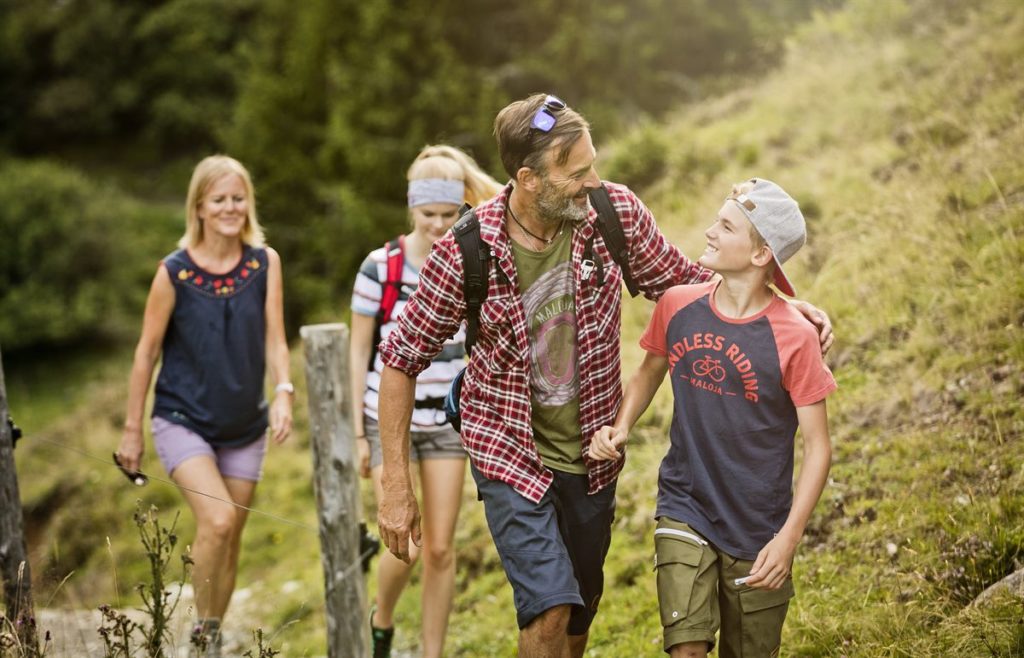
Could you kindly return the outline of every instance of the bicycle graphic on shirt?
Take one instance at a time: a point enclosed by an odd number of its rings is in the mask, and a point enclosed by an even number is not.
[[[706,376],[717,382],[722,382],[726,376],[726,372],[719,359],[713,359],[709,354],[703,358],[694,362],[692,366],[692,370],[695,375],[702,377]]]

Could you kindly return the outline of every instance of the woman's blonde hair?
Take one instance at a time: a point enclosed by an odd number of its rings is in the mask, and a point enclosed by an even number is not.
[[[460,149],[447,145],[428,145],[421,150],[407,172],[407,180],[411,181],[432,178],[463,181],[465,187],[464,201],[473,207],[497,194],[503,186],[480,168],[478,164],[467,154]]]
[[[189,186],[186,204],[186,231],[178,243],[179,248],[187,248],[197,246],[204,239],[203,223],[198,214],[198,209],[210,188],[218,181],[226,176],[234,174],[239,176],[246,191],[247,201],[247,218],[241,234],[242,242],[252,246],[263,246],[265,242],[265,235],[258,221],[254,189],[249,172],[240,162],[226,155],[213,155],[205,158],[198,163],[193,172]]]

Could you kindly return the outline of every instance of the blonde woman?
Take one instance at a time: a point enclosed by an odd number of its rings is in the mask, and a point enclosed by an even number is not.
[[[502,187],[463,152],[447,145],[427,146],[413,162],[408,172],[408,202],[411,231],[369,254],[357,275],[352,298],[351,381],[353,391],[365,391],[361,413],[354,414],[357,448],[363,477],[372,476],[378,500],[381,496],[380,477],[382,463],[377,418],[378,390],[383,366],[376,354],[375,345],[395,327],[395,320],[418,282],[418,274],[433,244],[456,222],[461,203],[477,204],[498,192]],[[441,402],[455,376],[465,364],[464,335],[461,331],[445,344],[443,351],[417,379],[415,407],[410,428],[414,477],[417,471],[423,498],[423,544],[408,565],[387,552],[382,555],[378,571],[377,593],[370,620],[375,658],[389,657],[394,631],[393,612],[419,553],[423,553],[422,654],[425,658],[441,657],[454,593],[455,562],[453,536],[459,510],[466,459],[459,435],[446,421]],[[393,309],[385,318],[381,308],[393,305]]]
[[[205,158],[194,169],[186,201],[186,230],[176,250],[161,261],[150,290],[130,378],[125,426],[117,454],[124,468],[137,471],[144,450],[143,423],[146,396],[158,358],[163,357],[157,381],[151,424],[155,451],[171,478],[178,484],[196,520],[196,536],[191,549],[195,603],[199,620],[193,632],[194,655],[221,656],[221,623],[235,585],[241,535],[249,506],[261,474],[268,437],[280,444],[291,434],[293,387],[289,379],[289,355],[283,320],[282,268],[278,254],[266,245],[256,212],[253,184],[245,167],[232,158],[220,155]],[[265,366],[269,367],[274,392],[269,405],[264,396]]]

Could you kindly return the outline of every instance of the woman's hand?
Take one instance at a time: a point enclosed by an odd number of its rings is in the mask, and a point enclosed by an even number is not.
[[[284,442],[290,434],[292,425],[292,394],[285,391],[277,392],[269,410],[269,414],[271,433],[271,437],[275,443],[280,444]]]
[[[361,477],[365,479],[369,478],[371,474],[370,461],[370,449],[367,437],[356,437],[356,453],[358,470]]]
[[[144,451],[144,439],[141,427],[130,429],[126,427],[122,435],[122,438],[116,453],[121,465],[128,471],[137,473],[140,469],[141,461]]]

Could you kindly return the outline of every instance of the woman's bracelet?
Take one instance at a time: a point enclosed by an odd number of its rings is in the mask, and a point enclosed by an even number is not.
[[[358,440],[359,439],[366,439],[366,435],[364,434],[359,434],[354,437]]]

